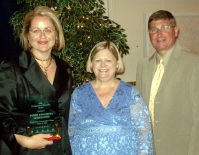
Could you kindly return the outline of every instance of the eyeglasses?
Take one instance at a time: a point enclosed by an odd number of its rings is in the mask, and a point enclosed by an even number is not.
[[[163,32],[169,32],[171,27],[173,27],[175,26],[163,25],[159,28],[155,27],[150,28],[148,31],[150,34],[155,34],[159,31],[157,30],[161,30]]]
[[[47,27],[49,28],[45,28],[42,30],[38,28],[34,28],[29,30],[30,32],[36,35],[40,35],[42,31],[43,33],[44,31],[45,35],[50,35],[56,30],[51,28]]]

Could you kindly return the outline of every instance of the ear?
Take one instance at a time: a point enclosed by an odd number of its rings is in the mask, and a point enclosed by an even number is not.
[[[117,63],[116,68],[119,68],[119,63]]]
[[[179,29],[176,25],[176,27],[174,27],[175,35],[175,37],[178,37],[179,33]]]

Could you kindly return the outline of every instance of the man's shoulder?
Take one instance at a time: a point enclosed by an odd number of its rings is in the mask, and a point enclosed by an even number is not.
[[[147,56],[143,58],[138,61],[138,65],[148,64],[149,62],[155,58],[155,53],[152,54]]]
[[[199,58],[199,54],[197,53],[195,53],[186,49],[181,48],[183,49],[182,50],[183,54],[187,56],[192,57],[195,59]]]
[[[175,56],[177,55],[177,58],[180,54],[182,58],[183,57],[189,59],[194,59],[192,60],[197,59],[199,59],[199,54],[190,50],[186,48],[185,48],[178,43],[177,42],[174,48]]]
[[[188,61],[193,62],[191,63],[198,62],[199,62],[199,54],[195,53],[192,52],[182,48],[182,58],[187,60]]]

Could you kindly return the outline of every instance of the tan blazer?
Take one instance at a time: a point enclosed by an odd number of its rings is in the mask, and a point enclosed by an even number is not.
[[[193,54],[189,53],[176,44],[174,48],[169,61],[167,65],[155,99],[154,106],[154,121],[155,125],[154,130],[154,140],[156,155],[199,155],[199,60],[198,56]],[[137,69],[137,79],[136,83],[138,89],[143,96],[147,103],[149,103],[150,88],[151,86],[153,68],[156,57],[154,53],[152,56],[145,58],[139,62]]]

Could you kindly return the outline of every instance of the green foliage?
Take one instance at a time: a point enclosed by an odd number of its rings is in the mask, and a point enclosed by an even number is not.
[[[64,31],[66,42],[66,48],[59,53],[57,55],[66,61],[72,66],[73,70],[73,86],[75,87],[89,80],[93,79],[93,75],[86,72],[85,69],[86,62],[90,51],[95,44],[101,41],[109,40],[115,43],[118,47],[120,51],[122,57],[127,54],[129,54],[129,47],[127,43],[126,35],[124,33],[125,30],[118,24],[110,19],[106,16],[104,16],[105,11],[104,4],[103,0],[17,0],[18,4],[23,5],[20,11],[15,12],[13,16],[11,17],[10,22],[14,29],[14,36],[17,37],[20,35],[23,21],[24,17],[28,11],[34,8],[34,6],[43,5],[48,6],[54,9],[58,14],[62,24]]]

